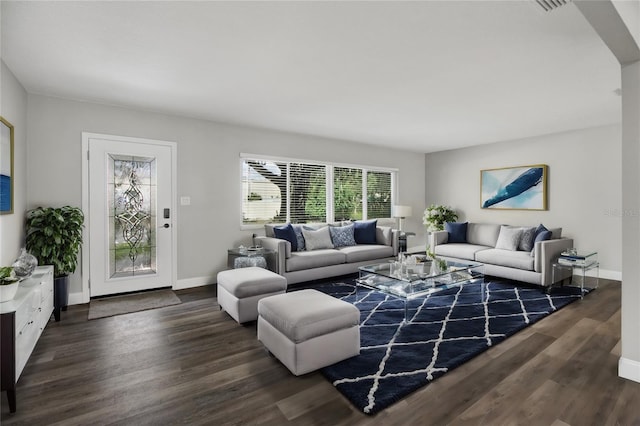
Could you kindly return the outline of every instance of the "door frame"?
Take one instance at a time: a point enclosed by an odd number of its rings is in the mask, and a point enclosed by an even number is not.
[[[171,242],[172,273],[171,278],[172,289],[176,289],[177,281],[177,229],[178,225],[177,196],[177,142],[132,137],[86,132],[82,132],[82,210],[85,216],[85,221],[83,231],[83,238],[81,266],[82,292],[82,303],[88,303],[90,300],[90,290],[89,286],[90,270],[90,246],[91,244],[89,232],[90,227],[89,204],[89,140],[93,138],[98,139],[106,139],[121,142],[150,144],[160,146],[170,147],[171,153],[171,167],[173,171],[171,181],[171,209],[173,216],[171,230],[172,235]]]

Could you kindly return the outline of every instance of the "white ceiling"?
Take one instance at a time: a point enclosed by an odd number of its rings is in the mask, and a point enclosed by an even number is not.
[[[2,58],[28,92],[151,110],[179,115],[309,134],[428,152],[621,122],[621,98],[613,93],[620,85],[619,64],[572,3],[546,14],[531,1],[333,2],[94,2],[2,2]]]

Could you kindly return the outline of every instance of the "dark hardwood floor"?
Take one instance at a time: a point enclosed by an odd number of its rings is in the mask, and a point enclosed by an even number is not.
[[[617,364],[620,353],[620,282],[601,280],[600,288],[592,294],[531,326],[378,414],[372,417],[360,413],[318,372],[297,378],[264,351],[257,339],[255,323],[242,327],[218,309],[213,286],[176,292],[184,303],[170,307],[91,321],[87,321],[88,305],[70,306],[60,323],[49,322],[18,383],[17,396],[18,412],[10,415],[5,392],[2,396],[0,419],[3,425],[77,425],[100,424],[142,425],[195,424],[299,424],[322,425],[386,424],[457,425],[640,425],[640,384],[617,377]]]

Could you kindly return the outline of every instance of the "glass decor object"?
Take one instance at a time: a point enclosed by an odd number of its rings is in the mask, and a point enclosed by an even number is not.
[[[18,277],[29,277],[38,265],[38,261],[36,257],[27,252],[25,248],[22,248],[20,256],[15,261],[12,266],[15,273]]]
[[[109,155],[109,191],[108,198],[110,231],[109,246],[110,278],[117,278],[152,274],[156,272],[156,191],[157,187],[156,176],[156,158],[115,155]]]

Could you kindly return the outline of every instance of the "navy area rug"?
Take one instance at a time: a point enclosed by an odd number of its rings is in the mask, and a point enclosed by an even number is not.
[[[360,410],[367,414],[374,414],[434,380],[517,332],[574,301],[580,300],[580,289],[572,287],[555,288],[550,296],[539,288],[518,286],[502,280],[487,281],[484,300],[480,282],[472,283],[409,302],[408,322],[404,322],[404,301],[380,292],[359,288],[356,302],[355,279],[349,278],[340,282],[305,285],[296,289],[313,288],[353,304],[360,309],[361,354],[322,369],[322,374]]]

